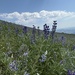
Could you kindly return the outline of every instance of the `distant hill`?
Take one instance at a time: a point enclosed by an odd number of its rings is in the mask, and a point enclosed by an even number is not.
[[[57,29],[57,32],[63,33],[61,32],[71,34],[75,34],[75,27],[71,27],[71,28],[59,29]]]
[[[21,26],[22,28],[23,25],[16,24],[14,23],[1,20],[0,21],[0,25],[5,25],[9,26],[12,25],[18,27],[19,26],[20,27]]]
[[[0,21],[0,26],[7,25],[8,27],[12,26],[16,28],[23,28],[24,26],[25,25],[16,24],[14,23],[1,20]],[[28,27],[27,28],[31,30],[33,28]]]
[[[59,29],[56,30],[58,34],[59,33],[66,33],[71,34],[75,34],[75,27],[71,27],[71,28]],[[3,25],[7,25],[8,26],[12,25],[12,26],[21,28],[25,26],[24,25],[16,24],[14,23],[1,20],[0,21],[0,26]],[[32,30],[31,29],[33,28],[28,27],[28,29]]]

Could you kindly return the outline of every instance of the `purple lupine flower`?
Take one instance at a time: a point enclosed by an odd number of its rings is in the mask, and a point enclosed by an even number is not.
[[[26,34],[27,32],[27,27],[25,25],[23,28],[23,33]]]
[[[49,31],[49,29],[50,31],[49,26],[48,27],[46,23],[44,26],[44,31],[43,29],[44,33],[44,37],[47,39],[48,39]]]
[[[42,58],[38,60],[41,62],[45,62],[46,60],[46,55],[42,54],[41,57]]]
[[[63,35],[62,37],[61,35],[60,40],[62,44],[62,46],[64,46],[66,42],[66,39]]]
[[[56,27],[57,23],[56,22],[58,21],[52,21],[55,23],[53,23],[51,35],[52,35],[52,39],[54,39],[54,35],[56,30],[57,25]]]
[[[38,36],[40,36],[40,30],[38,25],[37,29],[38,33]]]
[[[48,52],[46,51],[45,53],[41,55],[41,59],[38,60],[41,62],[45,62],[47,57],[48,56],[46,56]]]
[[[75,72],[72,74],[75,75]]]
[[[49,35],[50,31],[50,29],[48,25],[47,27],[47,35]]]
[[[68,70],[68,74],[66,75],[73,75],[71,70]]]
[[[14,71],[18,70],[16,60],[15,60],[9,64],[9,68],[13,71]]]
[[[73,46],[72,49],[75,50],[75,46]]]
[[[44,37],[46,38],[46,30],[47,24],[44,25],[44,31],[43,29],[44,33]]]

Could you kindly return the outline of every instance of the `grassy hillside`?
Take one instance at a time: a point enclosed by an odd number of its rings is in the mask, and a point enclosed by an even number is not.
[[[40,36],[38,33],[38,29],[35,33],[35,38],[32,32],[33,29],[28,28],[28,29],[27,33],[23,33],[23,28],[22,26],[11,23],[6,22],[4,21],[0,21],[0,75],[72,75],[72,74],[74,75],[75,69],[75,35],[73,34],[57,33],[56,32],[53,40],[50,34],[47,39],[45,38],[44,37],[43,31],[40,32]]]

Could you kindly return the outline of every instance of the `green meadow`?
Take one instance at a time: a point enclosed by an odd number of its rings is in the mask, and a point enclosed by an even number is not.
[[[59,33],[55,32],[54,39],[51,38],[51,35],[48,36],[48,39],[46,39],[44,38],[43,31],[40,31],[41,33],[39,37],[38,33],[36,29],[35,40],[34,42],[32,38],[31,40],[32,33],[32,29],[30,28],[28,28],[28,30],[26,34],[24,34],[22,28],[24,27],[22,26],[11,23],[6,22],[4,21],[0,21],[0,75],[69,75],[68,73],[68,69],[69,71],[70,69],[73,74],[75,70],[75,35],[73,34]],[[18,31],[16,33],[16,29],[17,27]],[[64,39],[62,39],[62,37],[63,35]]]

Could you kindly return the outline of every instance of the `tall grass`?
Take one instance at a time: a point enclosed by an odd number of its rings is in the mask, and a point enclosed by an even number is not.
[[[31,35],[32,37],[31,29],[30,31],[29,29],[27,34],[24,34],[22,29],[20,28],[18,28],[19,30],[17,34],[16,34],[14,26],[7,26],[3,25],[3,27],[1,24],[0,35],[0,75],[68,75],[74,73],[75,69],[75,50],[71,47],[73,47],[75,43],[74,44],[74,39],[70,38],[67,37],[68,35],[65,36],[66,40],[59,40],[60,36],[58,36],[58,33],[54,38],[53,40],[50,35],[48,38],[49,39],[45,39],[42,33],[39,37],[36,32],[35,41],[34,43],[31,43]],[[64,43],[62,42],[65,41]],[[71,36],[70,34],[69,36]],[[69,72],[70,70],[70,74]],[[73,37],[74,38],[75,36]]]

